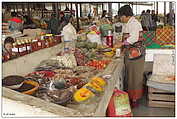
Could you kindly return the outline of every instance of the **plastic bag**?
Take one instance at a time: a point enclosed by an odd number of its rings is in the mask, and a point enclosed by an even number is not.
[[[101,39],[100,35],[94,34],[88,34],[87,37],[90,42],[96,42],[97,44],[101,44]]]
[[[74,54],[66,54],[62,56],[59,56],[51,58],[53,60],[57,60],[59,64],[60,63],[64,65],[62,66],[69,68],[73,68],[77,66],[77,64]]]
[[[128,93],[125,92],[117,89],[115,89],[113,94],[110,100],[107,111],[107,116],[110,117],[131,117],[132,115],[130,106],[129,101]]]
[[[75,29],[71,23],[68,23],[63,29],[62,33],[64,36],[64,41],[72,41],[76,39],[77,39],[76,29]]]

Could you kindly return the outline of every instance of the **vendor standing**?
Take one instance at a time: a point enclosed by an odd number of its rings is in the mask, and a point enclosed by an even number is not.
[[[14,32],[17,31],[18,32],[23,30],[23,21],[19,18],[17,13],[16,12],[12,12],[11,14],[12,18],[8,20],[9,24],[9,28],[10,32]]]
[[[133,16],[133,12],[130,6],[129,5],[125,5],[119,9],[118,14],[120,17],[121,22],[126,23],[125,28],[123,32],[124,32],[123,38],[123,42],[119,42],[117,45],[119,46],[117,47],[122,46],[124,54],[125,72],[124,87],[127,92],[128,92],[132,107],[137,106],[138,106],[138,102],[137,101],[142,97],[143,93],[143,77],[145,58],[145,48],[140,36],[141,36],[142,27],[138,20]]]
[[[3,61],[4,61],[15,58],[19,55],[18,54],[12,51],[14,40],[12,37],[7,37],[4,42],[4,44],[2,48],[3,53],[2,51]]]
[[[48,28],[51,32],[51,34],[56,34],[54,35],[58,34],[59,21],[57,17],[56,18],[56,14],[51,14],[51,18],[48,23]]]
[[[64,12],[60,12],[59,22],[58,33],[62,33],[61,32],[63,28],[67,23],[67,20],[65,16]]]

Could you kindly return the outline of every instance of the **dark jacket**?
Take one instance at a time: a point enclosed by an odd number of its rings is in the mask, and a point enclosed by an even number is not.
[[[57,34],[59,32],[57,32],[59,25],[59,21],[56,17],[52,17],[49,21],[48,25],[48,29],[51,30],[52,35],[53,34]]]

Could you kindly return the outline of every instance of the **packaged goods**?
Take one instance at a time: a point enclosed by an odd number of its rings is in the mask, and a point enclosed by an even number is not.
[[[115,89],[109,103],[107,110],[107,116],[110,117],[130,117],[132,116],[131,109],[130,107],[128,94],[126,92],[116,89]]]

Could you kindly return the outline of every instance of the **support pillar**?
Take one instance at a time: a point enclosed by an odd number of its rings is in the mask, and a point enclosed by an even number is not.
[[[80,17],[82,17],[82,4],[80,2],[79,6],[80,4]]]
[[[77,25],[77,30],[78,32],[80,28],[79,23],[79,22],[78,9],[78,3],[75,3],[76,9],[76,13]]]
[[[112,3],[108,3],[108,12],[109,16],[113,17],[112,16]]]
[[[166,2],[164,2],[164,26],[166,23]]]

